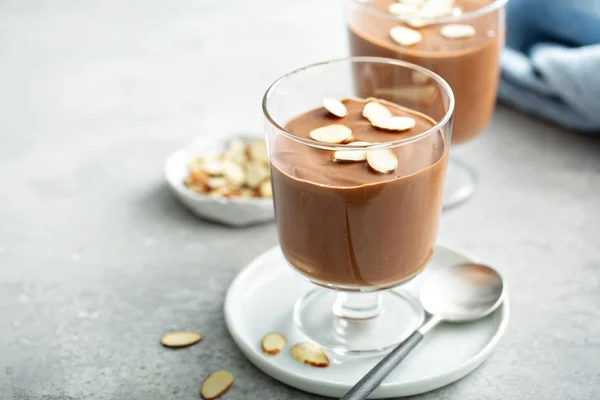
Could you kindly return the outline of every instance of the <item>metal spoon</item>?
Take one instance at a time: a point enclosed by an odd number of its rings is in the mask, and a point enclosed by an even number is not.
[[[355,400],[364,399],[381,384],[381,383],[412,350],[421,340],[426,333],[443,321],[460,323],[476,320],[488,315],[498,308],[504,299],[504,284],[501,276],[493,268],[480,264],[470,263],[456,265],[434,272],[426,280],[420,292],[420,301],[425,311],[431,314],[431,318],[383,359],[339,400]]]

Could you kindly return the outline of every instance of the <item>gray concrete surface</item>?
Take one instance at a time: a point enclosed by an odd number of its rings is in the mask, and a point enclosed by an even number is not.
[[[203,376],[223,366],[235,373],[236,383],[225,399],[310,399],[315,397],[284,386],[258,371],[240,354],[226,331],[222,313],[223,296],[230,281],[249,260],[277,242],[273,225],[234,230],[198,221],[179,206],[163,184],[161,166],[166,155],[198,135],[221,135],[262,129],[259,101],[265,87],[280,74],[305,63],[347,54],[339,0],[278,1],[274,0],[102,0],[3,0],[0,4],[0,322],[0,400],[123,399],[195,399]],[[600,141],[556,128],[500,106],[487,133],[458,151],[481,172],[479,190],[471,202],[442,216],[440,238],[474,253],[500,268],[509,280],[513,317],[507,334],[490,359],[468,378],[419,399],[538,399],[577,400],[600,399]],[[166,351],[157,344],[161,334],[170,329],[198,329],[206,334],[205,342],[185,351]]]

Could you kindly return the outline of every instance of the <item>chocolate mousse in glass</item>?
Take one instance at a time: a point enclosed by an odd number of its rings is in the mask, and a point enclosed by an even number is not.
[[[351,56],[371,56],[392,58],[417,64],[435,72],[448,82],[454,93],[456,102],[452,144],[456,145],[471,140],[481,133],[490,121],[494,107],[499,76],[499,59],[504,40],[504,7],[508,0],[346,0],[346,7]],[[471,196],[475,187],[475,172],[453,154],[449,161],[444,197],[444,208],[459,204]],[[406,86],[399,86],[391,80],[378,96],[384,98],[400,96],[412,97],[415,102],[425,101],[433,91],[427,80],[417,74],[414,80]],[[434,104],[422,110],[430,116],[438,113]]]
[[[448,84],[437,75],[421,67],[401,61],[369,57],[356,57],[325,62],[301,68],[278,79],[268,90],[263,100],[278,234],[283,255],[296,271],[319,287],[297,301],[294,311],[294,320],[304,334],[317,343],[338,353],[355,354],[383,351],[405,339],[422,322],[423,314],[417,300],[397,288],[418,275],[426,266],[433,254],[440,213],[451,132],[454,98]],[[380,90],[388,88],[390,80],[403,85],[409,83],[416,73],[426,79],[436,92],[427,103],[406,102],[402,99],[381,99]],[[438,114],[434,118],[426,112],[433,107]]]

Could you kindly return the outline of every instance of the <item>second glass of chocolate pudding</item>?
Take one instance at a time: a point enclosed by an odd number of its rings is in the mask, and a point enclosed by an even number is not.
[[[490,121],[494,107],[499,76],[499,59],[504,40],[504,6],[508,0],[346,0],[347,22],[351,56],[369,56],[393,58],[417,64],[435,72],[448,82],[454,93],[456,104],[452,144],[457,145],[471,140],[481,133]],[[405,98],[411,102],[406,105],[424,104],[423,112],[434,117],[439,116],[444,110],[436,110],[437,105],[433,102],[427,105],[431,96],[437,95],[426,78],[416,74],[413,81],[404,86],[399,86],[391,80],[374,95],[387,99]],[[474,194],[476,173],[453,153],[448,166],[443,205],[447,208],[460,204]]]
[[[299,69],[280,78],[268,89],[263,100],[278,235],[283,254],[295,271],[318,286],[297,301],[293,317],[300,330],[313,341],[333,351],[344,354],[359,354],[383,351],[405,339],[423,321],[423,311],[414,297],[398,288],[423,271],[433,254],[441,209],[443,188],[449,148],[454,101],[451,89],[443,79],[426,69],[406,62],[374,57],[358,57],[324,62]],[[437,94],[425,105],[396,98],[392,101],[380,99],[380,92],[392,83],[407,85],[415,74],[426,78]],[[433,108],[440,113],[433,117],[427,113]],[[355,81],[356,73],[364,77],[360,82]]]

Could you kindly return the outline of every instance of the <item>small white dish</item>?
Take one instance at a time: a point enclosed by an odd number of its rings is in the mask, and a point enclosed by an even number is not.
[[[265,373],[286,384],[304,391],[319,395],[339,398],[379,361],[381,357],[340,356],[327,351],[331,364],[328,368],[316,368],[298,363],[289,353],[291,346],[297,342],[307,340],[297,329],[292,320],[292,312],[295,301],[314,286],[294,272],[285,260],[278,246],[263,253],[242,270],[230,285],[226,298],[224,310],[227,327],[237,345],[249,360]],[[474,370],[488,357],[503,335],[509,320],[508,297],[501,307],[489,316],[474,322],[462,324],[442,324],[430,333],[423,341],[384,382],[369,398],[385,398],[417,395],[445,386],[462,378]],[[438,244],[431,261],[425,272],[403,288],[417,295],[426,273],[437,268],[459,263],[478,260],[460,251]],[[277,356],[268,356],[262,353],[260,343],[262,336],[269,332],[280,332],[287,337],[286,347]]]
[[[207,137],[202,137],[187,148],[176,152],[167,157],[164,170],[166,180],[176,197],[197,216],[215,222],[238,227],[271,221],[274,217],[273,200],[266,198],[254,198],[232,197],[224,198],[198,194],[186,187],[183,183],[188,174],[188,161],[199,155],[210,153],[219,153],[225,150],[231,138],[220,139]]]

